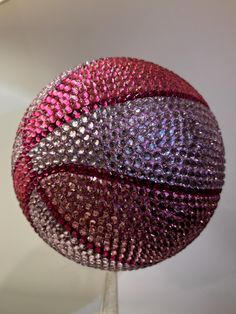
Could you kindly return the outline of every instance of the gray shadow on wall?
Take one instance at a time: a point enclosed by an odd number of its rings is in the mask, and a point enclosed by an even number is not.
[[[0,313],[9,314],[40,314],[44,313],[49,314],[66,314],[85,313],[84,308],[92,308],[93,312],[86,312],[92,314],[97,313],[99,306],[99,302],[103,287],[105,272],[98,270],[82,266],[72,262],[64,261],[65,259],[57,254],[50,254],[50,248],[41,246],[31,251],[17,266],[0,286]]]
[[[174,257],[176,267],[168,267],[168,271],[165,272],[166,278],[171,283],[184,289],[190,289],[203,288],[209,286],[213,287],[216,285],[232,280],[232,278],[236,278],[236,253],[235,249],[236,230],[235,226],[236,216],[236,211],[232,209],[224,208],[228,206],[221,202],[224,207],[220,205],[204,231],[203,230],[199,237],[192,242],[187,248],[180,252],[178,256]],[[180,266],[184,261],[184,267]]]

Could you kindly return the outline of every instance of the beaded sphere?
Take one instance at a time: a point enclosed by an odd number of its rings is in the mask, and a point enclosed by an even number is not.
[[[111,270],[130,270],[150,266],[172,256],[184,248],[197,237],[207,224],[217,206],[224,179],[224,148],[220,131],[216,120],[202,96],[187,82],[169,70],[150,62],[129,58],[103,58],[74,68],[60,75],[40,92],[28,108],[19,126],[13,148],[12,165],[12,173],[15,191],[23,212],[39,236],[53,248],[66,257],[84,265]]]

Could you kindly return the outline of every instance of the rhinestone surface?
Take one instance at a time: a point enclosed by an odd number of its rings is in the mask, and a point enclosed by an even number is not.
[[[72,69],[60,75],[39,93],[27,110],[19,126],[13,148],[12,163],[12,172],[15,191],[23,212],[41,238],[61,254],[83,265],[110,270],[130,270],[150,266],[174,255],[185,247],[198,236],[207,224],[217,206],[224,181],[224,148],[220,129],[214,116],[206,102],[192,86],[172,72],[150,62],[128,58],[104,58]]]

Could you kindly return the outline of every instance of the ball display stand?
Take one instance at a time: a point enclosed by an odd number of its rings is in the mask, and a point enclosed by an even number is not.
[[[102,299],[101,306],[99,314],[119,314],[118,299],[118,277],[117,272],[109,272],[109,270],[106,274],[105,278],[104,289]]]

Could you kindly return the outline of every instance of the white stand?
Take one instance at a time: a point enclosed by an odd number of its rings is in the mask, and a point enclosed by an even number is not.
[[[106,273],[104,289],[101,306],[100,313],[101,314],[119,314],[118,303],[118,286],[117,273],[115,272],[108,272]]]

